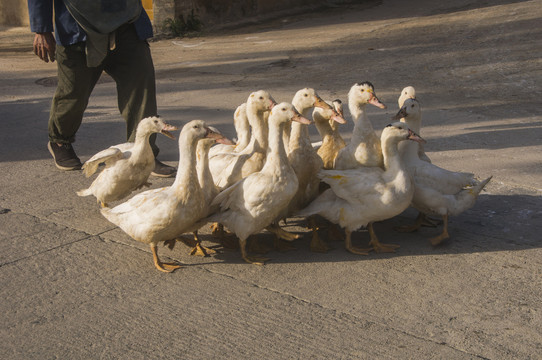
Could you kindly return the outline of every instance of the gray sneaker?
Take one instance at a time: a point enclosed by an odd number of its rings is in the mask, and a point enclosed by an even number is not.
[[[70,144],[58,144],[50,142],[48,144],[48,148],[50,152],[54,159],[56,167],[62,170],[77,170],[81,169],[82,165],[73,148]]]

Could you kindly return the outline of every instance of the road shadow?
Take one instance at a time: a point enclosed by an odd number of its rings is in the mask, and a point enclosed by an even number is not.
[[[439,235],[442,230],[440,225],[435,228],[423,228],[413,233],[399,233],[393,227],[412,223],[418,213],[413,209],[409,209],[397,217],[373,224],[375,232],[382,243],[399,244],[400,248],[394,253],[378,253],[372,252],[367,256],[351,254],[345,250],[343,240],[329,240],[327,230],[323,227],[319,231],[320,235],[332,249],[326,254],[311,252],[309,246],[312,235],[305,227],[306,223],[303,218],[288,218],[286,227],[282,224],[286,230],[300,234],[303,237],[290,243],[298,249],[284,253],[274,250],[274,236],[266,231],[253,236],[250,241],[256,241],[270,250],[265,256],[271,258],[273,263],[303,263],[360,261],[409,256],[469,254],[476,253],[508,251],[521,251],[542,247],[542,242],[537,235],[542,231],[542,196],[512,194],[508,195],[500,195],[482,194],[473,208],[455,217],[450,217],[449,226],[450,238],[438,246],[431,246],[429,238]],[[226,249],[219,253],[211,256],[215,259],[230,263],[244,263],[238,250]],[[353,245],[364,248],[369,247],[369,236],[367,230],[361,229],[352,235]],[[209,233],[200,233],[204,244],[216,246],[220,242]]]

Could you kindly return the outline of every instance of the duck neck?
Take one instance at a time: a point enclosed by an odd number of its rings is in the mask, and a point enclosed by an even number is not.
[[[246,147],[250,141],[250,127],[247,116],[246,104],[242,104],[244,105],[239,106],[235,115],[234,120],[234,124],[236,131],[238,139],[237,140],[237,144],[236,148],[240,151]]]
[[[322,139],[322,147],[323,145],[333,141],[335,136],[334,131],[330,123],[332,120],[324,118],[320,114],[316,113],[313,117],[317,130],[320,135]]]
[[[421,129],[421,114],[414,114],[401,119],[401,122],[403,122],[407,124],[409,128],[417,134],[420,135]]]
[[[268,115],[263,111],[259,111],[252,106],[247,105],[247,115],[250,125],[252,128],[252,136],[255,143],[255,150],[264,152],[268,145],[268,134],[267,119]]]
[[[238,138],[236,148],[240,150],[239,151],[245,148],[249,144],[250,140],[250,130],[247,126],[247,128],[243,128],[242,130],[237,132]]]
[[[213,185],[211,185],[213,182],[212,174],[209,167],[209,152],[211,145],[215,142],[207,142],[204,140],[199,140],[197,147],[197,170],[198,178],[201,188],[206,188]]]
[[[420,144],[414,141],[403,141],[399,143],[399,151],[402,155],[407,161],[411,161],[415,159],[419,159],[419,150]],[[403,122],[407,124],[409,128],[417,134],[420,134],[421,126],[421,115],[415,114],[416,115],[411,115],[405,118],[401,118],[401,122]]]
[[[189,191],[187,186],[184,186],[198,177],[196,166],[196,151],[195,151],[197,139],[188,139],[184,136],[179,143],[179,164],[175,180],[172,186],[178,190],[186,192]]]
[[[269,126],[269,141],[267,155],[265,164],[262,170],[272,168],[274,169],[281,166],[283,163],[287,163],[287,154],[284,146],[283,139],[283,133],[285,124],[282,123],[277,126]]]
[[[349,109],[353,119],[354,124],[354,128],[352,133],[352,137],[360,137],[364,134],[375,132],[370,121],[369,121],[365,111],[366,104],[356,105],[358,104],[349,105]]]
[[[136,132],[136,135],[133,148],[132,149],[133,158],[135,158],[139,157],[141,153],[146,152],[144,151],[150,149],[150,145],[149,140],[151,133],[146,132],[146,133],[142,132],[141,134]],[[151,153],[152,155],[152,150]]]
[[[384,164],[384,168],[386,173],[396,173],[404,170],[403,164],[399,155],[398,147],[398,143],[389,139],[385,139],[382,143],[382,149]]]
[[[308,146],[312,147],[309,132],[308,125],[295,121],[286,123],[291,127],[288,146],[289,151],[288,153],[297,148],[303,148]],[[293,104],[296,109],[304,118],[308,118],[310,115],[310,111],[313,107],[304,108],[298,105]]]
[[[303,147],[307,145],[308,129],[307,125],[296,122],[291,123],[291,132],[289,142],[289,147],[290,152],[295,149]]]

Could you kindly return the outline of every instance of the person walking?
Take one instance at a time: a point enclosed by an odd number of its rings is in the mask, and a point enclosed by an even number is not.
[[[48,125],[49,138],[48,147],[57,167],[62,170],[73,170],[80,169],[82,165],[72,146],[79,128],[93,88],[104,71],[115,80],[117,87],[118,107],[127,125],[127,141],[134,141],[137,125],[143,118],[157,115],[155,73],[149,45],[147,40],[153,36],[152,24],[141,4],[141,0],[28,0],[28,5],[31,31],[35,33],[33,48],[35,54],[44,62],[57,62],[58,84],[52,100]],[[155,159],[155,167],[152,175],[163,177],[171,177],[175,175],[176,169]],[[159,152],[155,134],[149,139],[155,158]]]

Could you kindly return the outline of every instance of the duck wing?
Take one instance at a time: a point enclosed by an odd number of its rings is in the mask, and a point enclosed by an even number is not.
[[[372,194],[385,191],[385,184],[382,176],[383,170],[376,167],[368,167],[366,168],[360,168],[345,170],[323,170],[318,173],[318,176],[321,180],[329,185],[336,196],[350,203],[361,202],[368,194]]]
[[[95,173],[98,167],[101,163],[105,163],[107,167],[110,166],[117,161],[123,158],[124,156],[123,152],[119,149],[115,147],[110,147],[110,148],[100,151],[85,162],[82,168],[85,176],[89,177]]]
[[[444,169],[433,164],[423,161],[419,161],[413,172],[413,176],[418,186],[426,187],[434,189],[444,194],[454,194],[469,186],[474,186],[478,184],[478,182],[472,173],[460,172],[456,172]]]

